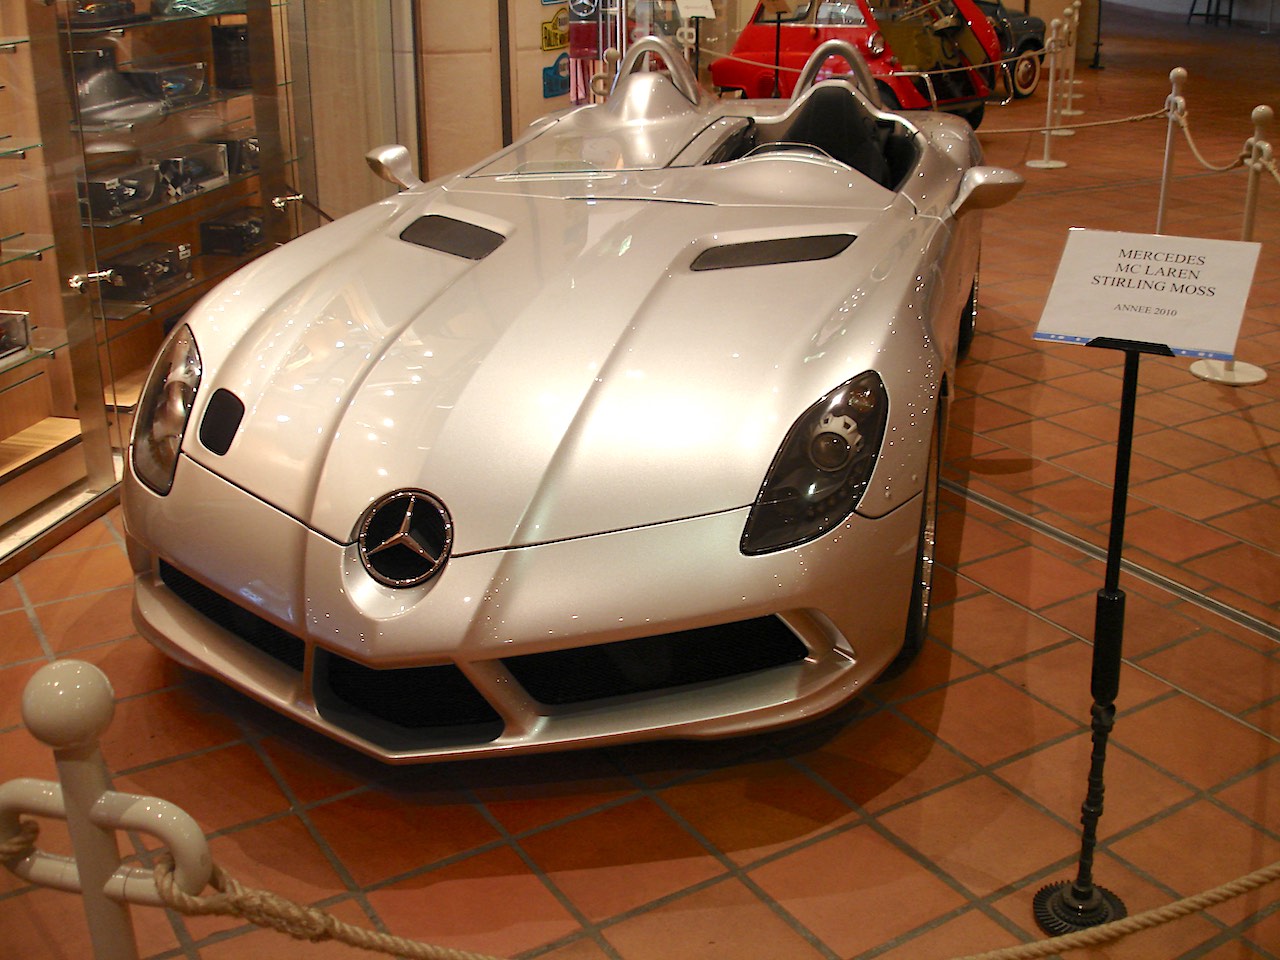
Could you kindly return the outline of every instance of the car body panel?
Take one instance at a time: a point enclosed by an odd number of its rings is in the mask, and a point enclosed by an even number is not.
[[[797,721],[836,707],[882,671],[901,647],[921,527],[922,492],[977,261],[981,214],[952,211],[981,154],[971,130],[957,117],[878,112],[845,81],[828,81],[794,103],[689,99],[659,72],[624,76],[610,102],[544,120],[501,155],[356,212],[266,255],[209,293],[181,326],[198,347],[201,376],[167,490],[142,477],[132,452],[158,421],[141,410],[122,487],[139,631],[160,649],[348,745],[393,763],[671,737],[725,736]],[[784,548],[749,553],[742,540],[780,448],[816,403],[869,370],[883,383],[883,429],[859,491],[835,525]],[[403,490],[427,492],[449,512],[438,574],[409,584],[371,577],[361,535],[369,507]],[[875,178],[817,146],[788,142],[807,109],[833,98],[893,144],[891,172]],[[224,443],[207,443],[201,424],[227,392],[243,406]],[[701,266],[707,254],[779,248],[801,252]],[[416,230],[445,222],[484,243],[436,241]],[[587,686],[557,689],[580,672]]]

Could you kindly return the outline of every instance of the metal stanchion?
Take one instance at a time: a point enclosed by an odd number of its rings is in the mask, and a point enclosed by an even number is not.
[[[1184,68],[1179,67],[1172,70],[1169,75],[1173,91],[1165,100],[1165,109],[1168,115],[1168,124],[1155,227],[1156,234],[1163,233],[1164,219],[1169,183],[1171,178],[1175,132],[1180,120],[1186,114],[1186,104],[1181,92],[1188,75]]]
[[[1059,137],[1075,136],[1075,130],[1062,126],[1062,119],[1069,111],[1071,96],[1068,73],[1068,65],[1072,55],[1071,46],[1071,21],[1072,7],[1065,7],[1063,13],[1060,35],[1060,50],[1055,58],[1056,84],[1051,84],[1051,90],[1056,90],[1055,116],[1057,121],[1051,135]]]
[[[23,778],[0,784],[0,841],[8,842],[24,833],[20,815],[29,814],[66,820],[75,854],[74,860],[34,848],[5,864],[11,871],[28,882],[82,895],[95,960],[138,960],[138,950],[127,904],[162,905],[151,870],[121,865],[116,830],[135,830],[155,835],[167,844],[175,857],[174,878],[179,888],[191,895],[205,888],[212,873],[212,861],[204,835],[191,817],[168,801],[113,792],[98,743],[114,714],[114,696],[109,682],[99,669],[81,661],[65,660],[45,665],[27,682],[22,701],[23,720],[33,736],[53,749],[60,783]]]
[[[1245,162],[1248,172],[1244,215],[1241,240],[1252,241],[1258,200],[1258,185],[1260,177],[1273,157],[1272,146],[1264,137],[1274,118],[1273,110],[1268,105],[1258,105],[1250,114],[1254,125],[1254,136],[1246,140],[1243,152],[1248,158]],[[1228,361],[1202,359],[1191,363],[1190,370],[1195,376],[1214,382],[1234,386],[1254,385],[1265,381],[1268,373],[1259,366],[1233,359]]]
[[[1069,9],[1069,40],[1067,68],[1066,92],[1064,98],[1066,105],[1061,112],[1063,116],[1076,116],[1083,115],[1084,111],[1071,106],[1071,101],[1082,99],[1083,94],[1075,92],[1075,87],[1083,82],[1074,76],[1078,54],[1077,50],[1080,16],[1081,0],[1074,0]]]
[[[1067,162],[1051,158],[1051,139],[1056,123],[1058,106],[1057,85],[1062,42],[1061,37],[1063,23],[1060,19],[1053,19],[1050,25],[1050,33],[1046,43],[1046,59],[1049,67],[1043,154],[1042,158],[1026,160],[1025,166],[1038,169],[1053,169],[1065,167]]]

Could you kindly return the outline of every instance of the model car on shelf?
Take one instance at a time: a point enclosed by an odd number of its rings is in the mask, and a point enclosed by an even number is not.
[[[746,98],[789,97],[792,93],[800,70],[819,45],[833,39],[849,42],[864,58],[886,104],[905,109],[940,109],[961,114],[976,128],[981,121],[987,99],[992,93],[1001,47],[994,28],[973,0],[928,0],[924,2],[886,3],[863,0],[797,0],[792,14],[771,15],[762,1],[736,41],[730,55],[711,62],[712,81],[723,91],[741,91]]]
[[[404,191],[267,253],[204,297],[164,343],[139,402],[123,488],[138,628],[158,648],[339,741],[393,763],[663,739],[722,737],[802,721],[844,704],[884,671],[902,669],[925,641],[933,563],[939,459],[955,365],[973,331],[982,209],[1010,200],[1022,178],[986,165],[970,125],[949,114],[887,111],[870,76],[813,82],[829,52],[862,62],[841,42],[818,50],[790,100],[712,99],[673,47],[649,37],[630,48],[608,101],[544,118],[511,146],[455,176],[422,184],[402,146],[371,151],[370,164]],[[656,53],[668,71],[643,69]]]
[[[1001,45],[1001,59],[1008,71],[1009,84],[1015,97],[1021,98],[1031,96],[1039,85],[1044,54],[1046,27],[1044,19],[1008,9],[1000,0],[973,0],[994,26]]]

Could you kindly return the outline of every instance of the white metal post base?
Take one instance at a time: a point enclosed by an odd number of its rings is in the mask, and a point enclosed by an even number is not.
[[[1192,363],[1189,369],[1195,376],[1208,381],[1233,386],[1246,386],[1264,382],[1267,378],[1267,372],[1254,364],[1236,361],[1224,361],[1208,359],[1201,359]]]

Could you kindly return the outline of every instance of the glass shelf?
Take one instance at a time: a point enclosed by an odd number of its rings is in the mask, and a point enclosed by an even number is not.
[[[105,220],[82,219],[82,226],[109,229],[135,223],[141,223],[148,217],[162,211],[206,197],[233,184],[249,180],[258,175],[256,170],[249,173],[234,175],[210,188],[205,188],[176,199],[169,199],[146,208],[117,218]]]
[[[129,30],[154,27],[164,28],[179,24],[203,20],[219,21],[224,17],[243,17],[247,11],[241,10],[198,15],[156,16],[145,14],[127,22],[114,24],[94,25],[87,24],[81,25],[63,23],[62,27],[75,37],[98,36],[122,33]]]
[[[94,134],[131,132],[137,129],[158,126],[168,117],[210,106],[220,105],[250,94],[243,91],[220,90],[216,89],[210,95],[179,104],[166,106],[153,116],[140,121],[106,122],[101,123],[72,121],[71,126],[72,130],[83,134]],[[138,98],[137,104],[156,103],[160,102]],[[127,101],[131,104],[136,101]]]
[[[55,245],[53,236],[18,233],[14,237],[3,237],[3,245],[0,249],[0,266],[23,260],[39,260],[45,252],[52,250]]]
[[[55,328],[37,327],[31,331],[31,344],[24,349],[0,359],[0,373],[9,374],[34,363],[47,360],[60,350],[66,348],[67,342],[65,331]]]
[[[40,148],[43,144],[39,141],[29,142],[24,139],[8,136],[0,137],[0,159],[24,159],[28,151]]]
[[[211,285],[225,278],[260,255],[268,247],[264,244],[254,248],[244,256],[235,256],[216,254],[203,254],[194,256],[191,261],[192,278],[165,289],[150,301],[141,302],[101,299],[103,318],[115,324],[129,324],[133,321],[146,318],[155,309],[162,306],[168,301],[189,293],[203,285]],[[117,337],[131,329],[131,325],[124,328],[113,330],[109,339]]]

